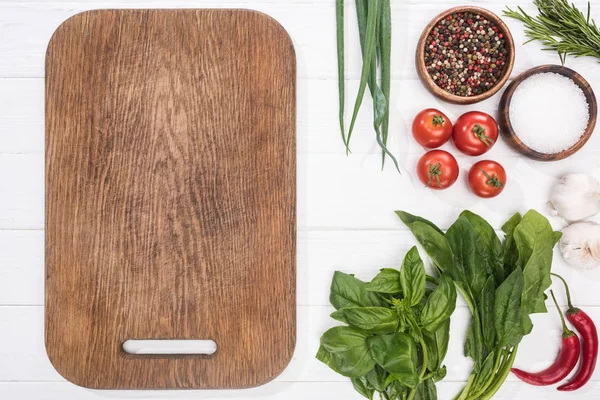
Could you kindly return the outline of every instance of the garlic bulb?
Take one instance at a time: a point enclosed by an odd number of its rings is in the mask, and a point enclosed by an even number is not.
[[[577,222],[562,230],[563,235],[560,241],[560,249],[566,262],[574,268],[585,270],[589,270],[600,266],[600,224],[592,222]]]
[[[560,179],[553,190],[548,205],[553,211],[554,215],[559,215],[568,221],[577,221],[585,219],[594,215],[600,212],[600,183],[594,177],[584,174],[569,174]]]

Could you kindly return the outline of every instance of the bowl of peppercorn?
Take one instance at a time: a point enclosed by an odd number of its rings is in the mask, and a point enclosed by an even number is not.
[[[480,7],[468,6],[461,6],[446,10],[433,19],[424,30],[418,43],[416,53],[416,63],[417,71],[424,85],[435,95],[449,102],[459,104],[473,104],[489,98],[501,89],[508,80],[514,64],[514,41],[506,24],[496,15],[490,11]]]

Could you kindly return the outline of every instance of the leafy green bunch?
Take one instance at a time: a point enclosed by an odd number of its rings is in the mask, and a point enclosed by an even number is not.
[[[397,213],[406,226],[408,226],[438,269],[450,277],[468,305],[472,315],[464,346],[464,354],[473,359],[474,365],[467,384],[458,396],[458,400],[486,400],[492,398],[504,382],[509,373],[515,358],[519,344],[523,337],[531,332],[533,325],[529,315],[547,311],[545,304],[546,297],[544,293],[551,284],[550,271],[554,247],[562,233],[554,231],[547,219],[532,209],[523,216],[516,214],[502,227],[505,236],[503,244],[491,226],[482,218],[468,211],[463,212],[445,234],[431,222],[404,212]]]
[[[364,282],[351,275],[335,272],[331,286],[330,302],[336,310],[331,317],[347,325],[334,327],[322,335],[318,352],[316,357],[339,374],[350,377],[355,389],[366,398],[372,399],[377,391],[382,399],[391,400],[437,399],[435,383],[446,376],[446,367],[441,365],[448,350],[450,317],[455,309],[457,296],[455,285],[448,274],[441,274],[439,280],[426,274],[423,262],[415,246],[406,255],[400,270],[384,269],[370,282]]]

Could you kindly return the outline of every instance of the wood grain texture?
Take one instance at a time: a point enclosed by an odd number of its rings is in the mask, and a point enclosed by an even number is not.
[[[155,389],[180,388],[240,388],[260,385],[276,377],[290,361],[295,344],[296,183],[295,172],[295,55],[290,38],[277,22],[263,14],[246,10],[98,10],[78,14],[61,25],[50,40],[46,61],[46,348],[53,365],[68,380],[88,388]],[[219,348],[213,356],[136,356],[125,353],[121,346],[126,339],[214,339]]]
[[[475,6],[457,6],[444,11],[431,20],[422,33],[417,44],[415,59],[415,64],[418,75],[424,85],[432,94],[445,101],[456,104],[464,105],[477,103],[489,98],[499,91],[506,83],[514,67],[515,55],[515,46],[513,37],[508,27],[501,18],[492,12],[484,8]],[[446,91],[437,85],[430,76],[425,63],[425,47],[427,38],[434,27],[443,19],[450,15],[461,12],[470,12],[484,16],[488,20],[493,22],[505,36],[508,53],[508,57],[506,61],[506,65],[500,78],[494,86],[486,92],[473,96],[458,96]]]
[[[532,159],[539,161],[557,161],[570,157],[578,151],[587,143],[594,131],[597,119],[597,100],[593,90],[589,83],[577,72],[569,68],[558,65],[542,65],[530,69],[518,75],[506,89],[501,98],[499,105],[499,117],[498,122],[504,137],[511,146],[522,154]],[[589,108],[589,119],[588,124],[581,138],[570,148],[557,153],[551,154],[542,153],[535,150],[523,143],[514,130],[510,120],[510,108],[512,97],[516,89],[523,81],[532,76],[540,73],[556,73],[568,77],[580,87],[586,98]]]

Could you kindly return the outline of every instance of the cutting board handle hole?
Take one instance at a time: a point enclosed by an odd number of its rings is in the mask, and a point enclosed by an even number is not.
[[[135,355],[182,355],[187,354],[210,355],[214,354],[217,349],[217,344],[212,340],[173,340],[162,339],[158,340],[128,340],[123,343],[123,350],[127,353]]]

